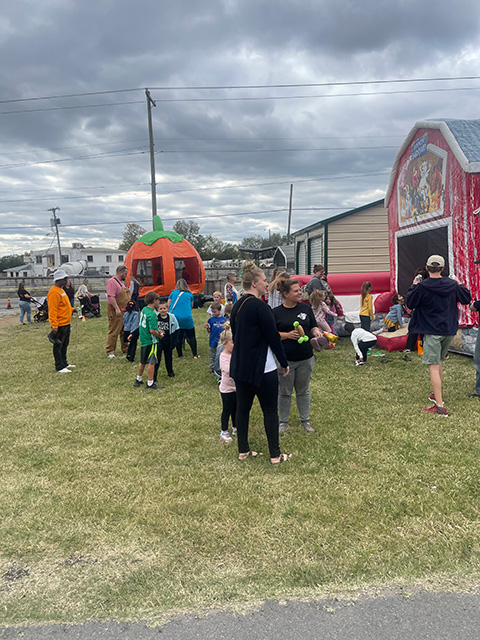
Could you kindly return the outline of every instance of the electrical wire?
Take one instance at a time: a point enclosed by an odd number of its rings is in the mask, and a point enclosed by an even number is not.
[[[459,80],[475,80],[480,79],[480,76],[452,76],[450,77],[409,78],[378,80],[354,81],[343,81],[316,83],[290,83],[255,85],[224,85],[202,86],[165,86],[151,87],[150,90],[163,91],[204,90],[268,89],[273,88],[296,88],[317,87],[340,86],[352,86],[378,84],[413,83],[422,82],[433,82]],[[37,96],[25,98],[17,98],[0,100],[0,104],[69,98],[78,97],[84,97],[142,91],[146,88],[127,88],[122,89],[52,95],[48,96]]]

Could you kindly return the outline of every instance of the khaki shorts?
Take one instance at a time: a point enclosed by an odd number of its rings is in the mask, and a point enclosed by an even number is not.
[[[423,364],[432,365],[438,365],[444,360],[448,350],[455,336],[451,335],[444,336],[442,335],[425,335],[423,341],[423,355],[422,360]]]

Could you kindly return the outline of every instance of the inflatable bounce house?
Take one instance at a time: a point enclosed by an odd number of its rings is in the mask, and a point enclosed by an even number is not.
[[[384,206],[388,209],[391,279],[391,287],[404,295],[410,286],[415,270],[425,264],[429,254],[439,254],[444,256],[446,263],[444,275],[456,275],[471,290],[473,298],[479,296],[480,273],[475,261],[479,256],[480,212],[480,120],[443,120],[418,122],[412,129],[398,152],[393,166]],[[478,314],[471,313],[466,305],[459,308],[459,321],[463,330],[454,343],[456,349],[472,354],[476,333],[471,327],[478,326]]]
[[[178,279],[183,278],[187,283],[191,292],[195,294],[200,294],[204,291],[205,279],[205,271],[200,256],[193,246],[182,235],[169,231],[164,231],[160,217],[156,215],[154,219],[154,231],[147,232],[132,245],[125,258],[125,264],[133,276],[138,280],[140,288],[140,298],[144,297],[148,291],[155,291],[161,296],[168,296],[174,288]]]

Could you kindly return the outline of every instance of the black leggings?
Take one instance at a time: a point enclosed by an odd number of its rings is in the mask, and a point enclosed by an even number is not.
[[[232,418],[232,425],[234,429],[236,426],[236,419],[237,399],[236,392],[232,392],[228,393],[221,393],[222,403],[221,426],[222,431],[228,431],[229,419]]]
[[[184,336],[192,351],[193,356],[196,357],[197,355],[197,344],[195,332],[195,328],[190,329],[179,329],[177,337],[177,353],[178,357],[182,357],[183,353],[182,352],[183,342]]]
[[[415,351],[417,348],[417,341],[419,337],[421,341],[422,339],[423,341],[423,336],[422,334],[412,333],[409,332],[407,337],[406,348],[406,349],[410,349],[411,351]]]
[[[237,408],[236,417],[238,444],[238,449],[239,453],[247,453],[250,449],[248,442],[249,416],[250,412],[255,396],[257,396],[263,412],[264,420],[264,426],[268,442],[270,457],[275,458],[280,455],[279,438],[278,399],[278,375],[276,370],[271,372],[263,374],[261,385],[258,387],[246,382],[236,381]]]
[[[376,344],[377,343],[377,339],[369,341],[363,341],[358,343],[358,346],[363,356],[363,361],[366,362],[367,360],[367,356],[368,350],[369,348],[373,348]],[[359,357],[357,353],[356,360],[357,358],[358,361]]]
[[[157,357],[158,361],[155,365],[154,376],[154,382],[157,382],[158,373],[160,365],[163,351],[167,374],[171,376],[175,373],[173,372],[172,359],[172,349],[170,345],[170,341],[168,338],[167,343],[163,343],[161,339],[157,345]]]

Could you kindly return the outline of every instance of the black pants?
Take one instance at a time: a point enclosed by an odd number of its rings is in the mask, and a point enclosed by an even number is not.
[[[237,397],[236,392],[231,392],[229,393],[221,393],[222,403],[221,426],[221,431],[228,431],[229,419],[232,418],[232,425],[234,429],[236,426],[236,419],[237,401]]]
[[[359,315],[360,320],[361,328],[369,332],[370,332],[371,326],[371,320],[370,316]]]
[[[367,360],[367,353],[369,348],[373,348],[376,344],[377,343],[377,339],[374,340],[358,342],[358,346],[363,356],[363,361],[366,362]],[[357,353],[356,360],[357,358],[358,361],[359,357]]]
[[[128,337],[131,333],[128,331],[124,331],[124,342],[128,344],[128,349],[126,357],[129,361],[133,362],[135,358],[137,346],[139,335],[139,328],[131,332],[132,337],[130,341],[128,341]]]
[[[255,396],[257,396],[263,412],[264,420],[264,426],[268,442],[270,457],[275,458],[280,455],[279,438],[278,399],[278,375],[276,370],[263,375],[261,385],[258,387],[246,382],[236,381],[237,406],[236,421],[239,453],[247,453],[250,449],[248,442],[249,416],[250,412]]]
[[[417,348],[417,341],[419,337],[421,341],[422,339],[423,341],[423,336],[422,334],[412,333],[409,332],[407,336],[406,348],[414,352]]]
[[[60,344],[53,344],[53,353],[55,361],[55,368],[57,372],[67,367],[68,362],[67,359],[67,348],[69,344],[70,334],[70,325],[58,327],[56,337]]]
[[[184,337],[185,337],[192,351],[193,356],[196,357],[197,355],[197,344],[195,332],[195,328],[190,329],[179,329],[177,337],[177,353],[178,357],[182,357],[183,353],[182,352],[183,341]]]
[[[162,353],[163,351],[167,374],[173,376],[172,355],[172,348],[170,344],[170,340],[167,340],[168,344],[165,342],[159,341],[157,348],[157,356],[158,360],[155,366],[154,377],[154,382],[156,382],[161,361]]]

